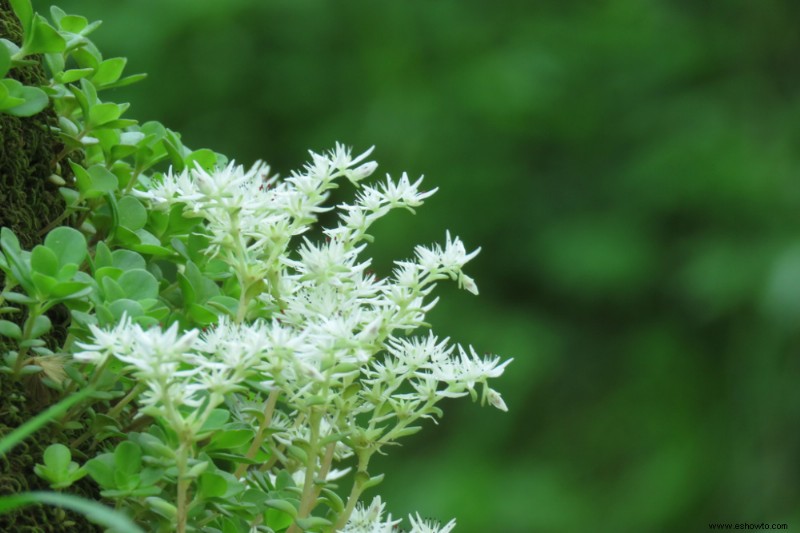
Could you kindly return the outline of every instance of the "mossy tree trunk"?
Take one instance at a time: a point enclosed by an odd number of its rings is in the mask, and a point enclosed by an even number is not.
[[[57,124],[55,112],[49,107],[32,117],[23,118],[0,113],[0,223],[0,227],[8,227],[14,231],[24,248],[29,249],[42,239],[37,233],[49,222],[63,212],[64,204],[57,187],[48,180],[49,176],[57,171],[55,159],[63,146],[50,128]],[[10,8],[8,0],[0,0],[0,37],[19,44],[22,36],[20,25]],[[26,85],[42,86],[48,82],[42,66],[38,64],[33,66],[12,69],[8,75]]]
[[[51,129],[58,121],[51,106],[31,117],[23,118],[0,113],[0,227],[8,227],[17,235],[23,248],[30,249],[43,240],[42,229],[63,212],[65,206],[57,186],[48,179],[51,174],[72,175],[59,168],[56,158],[64,147]],[[47,484],[33,473],[34,465],[42,462],[42,452],[47,446],[64,438],[59,429],[51,424],[15,448],[5,457],[0,459],[0,496],[31,490],[49,490]],[[29,532],[53,532],[70,531],[78,533],[103,530],[85,520],[82,516],[53,507],[29,507],[10,514],[0,515],[0,531]],[[22,383],[0,373],[0,436],[23,423],[49,403],[36,393],[36,383]],[[7,0],[0,0],[0,37],[21,45],[22,29]],[[12,69],[8,75],[26,85],[39,86],[47,84],[48,79],[40,62],[35,65]],[[77,491],[91,498],[97,498],[96,488],[83,479],[76,487]],[[3,316],[21,324],[25,316]],[[0,356],[10,348],[0,340]],[[0,290],[4,287],[5,280],[0,272]]]

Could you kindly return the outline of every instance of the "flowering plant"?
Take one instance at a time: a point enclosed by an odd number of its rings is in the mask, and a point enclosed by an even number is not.
[[[312,158],[302,169],[281,180],[263,162],[246,169],[209,150],[188,150],[175,133],[154,122],[142,125],[120,117],[128,105],[99,101],[97,90],[119,84],[124,61],[104,60],[85,35],[96,25],[53,8],[55,27],[28,13],[29,3],[11,2],[24,27],[49,35],[54,44],[43,50],[52,80],[46,91],[59,119],[54,130],[64,145],[55,162],[58,171],[51,177],[67,204],[62,215],[49,223],[43,243],[26,252],[9,227],[0,233],[0,267],[5,279],[0,312],[25,317],[20,321],[0,320],[0,335],[7,339],[2,378],[43,385],[66,396],[87,389],[86,400],[64,412],[55,424],[57,437],[46,449],[35,473],[57,490],[66,490],[87,474],[99,490],[99,496],[135,522],[156,531],[300,531],[389,532],[397,526],[379,496],[362,504],[362,495],[384,477],[369,470],[371,457],[421,429],[420,421],[441,417],[440,400],[467,396],[506,411],[503,399],[487,382],[502,374],[508,362],[417,330],[428,327],[425,315],[438,301],[430,295],[439,281],[450,279],[475,295],[478,286],[462,269],[479,251],[468,252],[460,239],[447,233],[444,245],[416,246],[413,258],[395,262],[395,269],[383,279],[372,273],[366,252],[371,224],[398,207],[414,212],[436,190],[424,191],[406,175],[374,185],[365,184],[376,169],[369,150],[355,157],[342,145]],[[328,207],[329,193],[345,179],[358,190],[353,202]],[[411,532],[451,532],[456,521],[441,526],[410,516]],[[54,335],[50,311],[66,307],[68,335]],[[319,215],[332,210],[339,217],[331,227],[316,228]]]

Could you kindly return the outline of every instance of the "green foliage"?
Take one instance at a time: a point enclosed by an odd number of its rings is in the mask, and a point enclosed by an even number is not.
[[[691,1],[534,2],[482,3],[267,2],[195,3],[190,17],[182,17],[183,6],[152,1],[120,6],[125,20],[101,35],[107,47],[130,50],[130,60],[164,88],[156,99],[144,84],[123,93],[142,116],[161,116],[196,145],[213,145],[238,159],[254,160],[268,148],[282,174],[309,143],[321,147],[342,136],[356,144],[377,143],[391,173],[411,155],[417,172],[435,177],[449,201],[400,224],[376,228],[376,245],[409,250],[447,220],[458,220],[468,240],[485,245],[474,276],[483,282],[481,303],[441,301],[432,318],[455,334],[468,322],[474,339],[499,352],[521,354],[519,368],[504,379],[518,408],[500,421],[464,406],[450,411],[437,435],[415,438],[388,458],[382,492],[398,512],[413,510],[424,493],[428,516],[459,515],[459,527],[477,531],[588,530],[601,515],[608,530],[696,530],[712,516],[760,515],[776,521],[797,522],[796,450],[800,444],[793,382],[800,300],[797,209],[798,105],[791,89],[800,81],[793,64],[799,42],[792,23],[800,15],[796,2],[735,0],[716,10]],[[197,56],[218,67],[212,80],[196,65]],[[386,272],[389,254],[375,259],[375,272]],[[153,31],[145,40],[134,29],[147,22]],[[165,14],[152,21],[143,5]],[[448,474],[433,481],[431,470]]]
[[[69,487],[73,483],[87,474],[86,470],[79,467],[77,463],[73,461],[70,450],[67,446],[58,443],[50,446],[44,451],[43,462],[45,464],[36,465],[35,470],[36,474],[49,482],[52,489],[57,490]]]

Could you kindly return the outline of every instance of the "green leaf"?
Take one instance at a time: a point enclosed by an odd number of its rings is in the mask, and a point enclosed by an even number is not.
[[[112,266],[112,254],[108,246],[104,241],[99,241],[96,246],[94,259],[95,265],[95,269],[99,269],[103,267],[108,267]]]
[[[344,502],[340,496],[334,491],[328,488],[321,488],[321,494],[327,502],[329,507],[338,514],[342,512],[345,506]]]
[[[127,59],[123,57],[118,57],[105,60],[98,67],[92,79],[96,86],[101,87],[118,81],[123,71],[127,61]]]
[[[127,86],[138,82],[143,80],[147,77],[147,73],[139,73],[122,78],[115,82],[104,85],[102,89],[106,89],[117,88]]]
[[[304,530],[310,530],[325,527],[332,525],[330,521],[324,518],[315,516],[310,516],[306,518],[296,518],[295,521],[300,528]]]
[[[80,196],[79,192],[74,190],[66,187],[60,187],[59,192],[64,200],[68,207],[76,207],[80,200]]]
[[[149,272],[143,269],[134,269],[123,272],[117,281],[128,299],[140,300],[148,298],[156,298],[158,295],[158,290],[159,284],[155,277]]]
[[[11,54],[5,46],[0,45],[0,80],[4,77],[11,67]]]
[[[143,307],[136,301],[125,298],[121,298],[109,304],[109,310],[117,321],[121,320],[122,316],[126,315],[134,319],[141,317],[145,314]]]
[[[100,285],[106,301],[113,301],[125,298],[125,293],[121,286],[111,277],[106,276],[102,278]]]
[[[288,514],[294,519],[297,515],[297,509],[289,501],[278,499],[269,499],[264,502],[266,506],[275,509],[279,510]]]
[[[198,165],[203,169],[209,171],[213,170],[215,168],[217,161],[217,157],[215,153],[208,149],[200,149],[193,152],[186,158],[185,163],[188,168],[194,169]]]
[[[132,196],[125,196],[119,199],[118,204],[119,224],[133,231],[139,230],[144,227],[147,221],[147,212],[145,208],[138,199]]]
[[[169,520],[173,521],[177,515],[177,509],[174,505],[159,497],[152,496],[144,499],[152,511]]]
[[[81,48],[71,51],[71,55],[75,60],[80,68],[91,68],[93,71],[97,69],[102,61],[100,51],[94,46],[83,45]]]
[[[85,198],[96,198],[114,191],[118,188],[118,180],[116,176],[103,166],[99,165],[94,165],[87,169],[71,161],[69,161],[75,175],[77,186]]]
[[[66,16],[66,12],[60,8],[56,6],[51,6],[50,10],[50,14],[52,19],[56,24],[60,26],[60,22],[63,17]]]
[[[89,110],[91,106],[95,103],[93,102],[90,103],[88,98],[86,94],[83,90],[78,87],[74,85],[68,85],[67,87],[73,95],[75,99],[78,103],[83,113],[84,117],[88,116]],[[81,83],[85,82],[85,77],[80,79]],[[92,68],[90,67],[82,67],[85,68]]]
[[[230,417],[230,412],[225,409],[218,409],[213,409],[206,421],[198,433],[198,439],[204,438],[223,427]]]
[[[73,69],[67,70],[61,73],[58,78],[61,83],[71,83],[78,80],[88,76],[92,74],[94,70],[90,68],[86,68],[82,69]]]
[[[81,233],[73,228],[67,227],[58,227],[49,232],[45,239],[44,245],[55,253],[60,267],[69,264],[74,264],[80,266],[83,262],[87,253],[87,246],[85,238]]]
[[[0,513],[4,514],[23,506],[41,503],[67,508],[82,514],[89,520],[107,528],[132,533],[143,533],[145,532],[124,515],[109,508],[97,502],[71,495],[52,492],[27,492],[8,496],[0,497]]]
[[[27,295],[16,292],[3,291],[2,295],[7,301],[23,305],[28,305],[37,301]]]
[[[94,278],[100,287],[102,286],[104,277],[108,277],[116,281],[124,271],[120,269],[115,267],[105,266],[96,270]]]
[[[21,250],[17,237],[10,229],[3,227],[0,231],[0,246],[5,254],[12,276],[28,293],[32,293],[34,289],[30,275],[30,254]],[[10,302],[16,296],[5,296]]]
[[[227,482],[223,476],[210,472],[206,472],[201,475],[199,479],[200,493],[203,498],[210,498],[221,497],[225,495],[227,491]]]
[[[131,441],[122,441],[116,448],[114,452],[114,465],[117,472],[121,472],[128,475],[132,475],[138,473],[141,469],[141,448],[135,443]]]
[[[266,524],[275,531],[282,531],[289,527],[293,521],[293,517],[285,512],[275,509],[267,509],[266,514]]]
[[[5,112],[12,115],[20,117],[28,117],[38,113],[48,106],[49,100],[46,94],[39,88],[27,86],[15,85],[13,89],[9,89],[8,94],[12,97],[23,100],[22,103],[6,108]],[[16,81],[7,79],[2,82],[9,88],[8,82]],[[8,97],[6,97],[6,103],[8,103]]]
[[[16,97],[11,95],[9,89],[5,83],[0,83],[0,112],[5,110],[19,105],[24,103],[26,101],[22,98]],[[8,81],[14,81],[13,79]],[[2,80],[5,82],[6,80]]]
[[[119,118],[124,110],[123,106],[113,103],[101,103],[92,106],[89,113],[89,117],[87,122],[90,127],[96,127],[115,120]]]
[[[59,270],[59,259],[55,252],[46,246],[38,245],[32,250],[31,257],[31,268],[35,271],[45,275],[55,277]]]
[[[189,316],[199,325],[204,326],[216,323],[218,320],[218,315],[212,310],[202,305],[196,304],[191,304],[189,307]]]
[[[73,33],[79,33],[87,27],[88,21],[85,17],[76,15],[65,15],[57,23],[62,30]]]
[[[25,33],[29,33],[34,14],[30,0],[10,0],[11,7],[19,20],[22,27]]]
[[[41,53],[54,53],[63,52],[66,47],[66,42],[56,29],[49,25],[45,19],[36,13],[32,23],[32,33],[29,40],[27,34],[22,49],[25,55]]]
[[[60,268],[56,276],[59,281],[68,281],[72,279],[74,275],[78,272],[79,265],[72,263],[64,265]]]
[[[114,470],[114,459],[113,454],[107,453],[98,456],[88,461],[85,466],[90,476],[99,484],[101,488],[111,488],[115,487],[113,474]]]
[[[31,338],[37,338],[48,332],[52,328],[51,320],[45,315],[38,315],[35,320],[31,330]]]
[[[238,300],[229,296],[219,295],[211,298],[203,305],[208,309],[214,310],[218,314],[226,314],[231,317],[235,317],[238,309]]]
[[[58,283],[50,289],[50,296],[59,299],[78,298],[91,293],[92,289],[91,287],[84,283],[75,281],[67,281]]]
[[[0,335],[13,339],[18,340],[22,338],[22,332],[20,327],[16,324],[12,322],[5,320],[0,320]]]
[[[233,449],[237,449],[249,444],[252,440],[254,436],[253,430],[247,429],[238,429],[234,430],[226,430],[215,433],[206,448],[208,450]]]
[[[121,250],[116,250],[111,254],[112,260],[112,265],[117,268],[124,270],[141,269],[145,269],[146,265],[145,259],[138,253],[129,250],[119,249]]]
[[[70,464],[72,460],[70,449],[66,446],[59,443],[48,446],[43,455],[44,463],[52,473],[67,475]]]

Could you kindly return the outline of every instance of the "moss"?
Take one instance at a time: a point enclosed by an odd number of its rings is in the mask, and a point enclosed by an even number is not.
[[[0,211],[0,226],[10,227],[17,235],[23,247],[28,249],[41,240],[37,233],[49,222],[63,212],[65,206],[57,187],[48,181],[48,177],[55,172],[55,159],[63,146],[50,128],[58,123],[51,106],[29,119],[0,113],[0,203],[3,207]],[[21,40],[21,29],[6,0],[0,0],[0,37],[8,39],[19,44]],[[31,66],[12,69],[8,75],[27,85],[44,85],[49,82],[42,66],[38,64]]]

